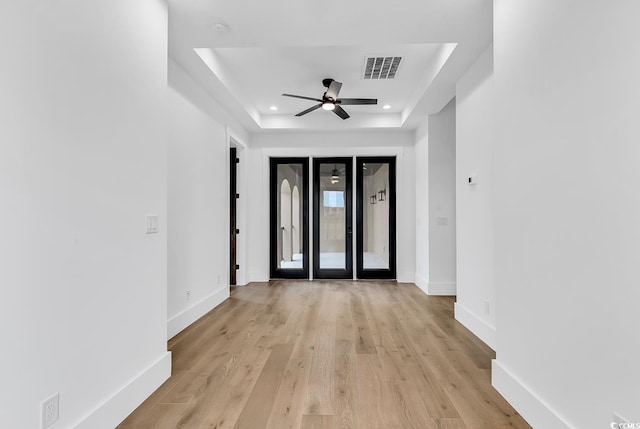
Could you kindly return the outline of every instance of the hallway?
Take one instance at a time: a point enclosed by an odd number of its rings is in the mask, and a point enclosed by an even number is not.
[[[414,285],[391,282],[307,281],[276,281],[232,288],[232,297],[168,342],[174,358],[172,377],[118,427],[124,428],[328,428],[469,429],[530,428],[527,424],[490,385],[490,365],[495,353],[453,318],[453,298],[427,296]]]

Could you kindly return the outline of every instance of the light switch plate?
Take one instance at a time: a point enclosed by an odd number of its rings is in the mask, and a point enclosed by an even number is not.
[[[156,215],[147,215],[146,218],[146,234],[149,234],[158,233],[158,216]]]

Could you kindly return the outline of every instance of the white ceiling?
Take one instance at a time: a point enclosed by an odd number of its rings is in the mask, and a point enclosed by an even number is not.
[[[169,0],[169,55],[179,64],[250,132],[266,132],[270,130],[343,130],[369,128],[414,129],[430,114],[437,112],[452,98],[457,80],[492,40],[492,0],[396,0],[392,2],[376,0],[278,0],[266,1],[230,0]],[[293,115],[316,104],[312,101],[283,97],[282,92],[320,98],[325,90],[322,84],[323,78],[332,78],[343,83],[340,97],[378,99],[377,106],[344,106],[351,117],[344,121],[334,114],[319,109],[300,118]],[[403,56],[402,62],[394,80],[363,80],[365,56]],[[212,28],[215,23],[224,23],[229,30],[220,34]],[[390,110],[381,109],[384,104],[392,105]],[[275,112],[268,109],[274,105],[279,108]]]

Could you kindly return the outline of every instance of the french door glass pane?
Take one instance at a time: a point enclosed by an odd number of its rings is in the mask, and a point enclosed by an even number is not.
[[[302,207],[303,185],[303,164],[298,163],[278,164],[276,185],[277,205],[276,213],[278,230],[277,241],[278,269],[303,269],[303,211]]]
[[[321,163],[320,168],[319,220],[320,269],[346,269],[346,215],[345,206],[346,184],[345,175],[346,165],[342,163]]]
[[[389,269],[389,200],[387,193],[389,186],[389,163],[371,163],[367,162],[363,166],[363,199],[362,203],[363,211],[363,269]]]

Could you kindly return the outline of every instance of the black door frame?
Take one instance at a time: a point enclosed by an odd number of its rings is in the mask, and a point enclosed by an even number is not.
[[[388,157],[356,157],[356,225],[357,231],[356,250],[357,262],[356,270],[358,279],[396,279],[396,156],[390,156]],[[388,163],[389,167],[389,189],[386,190],[385,198],[389,205],[389,269],[364,269],[364,248],[363,243],[364,235],[363,214],[365,198],[363,194],[363,175],[365,163]]]
[[[237,149],[231,146],[230,151],[230,282],[229,280],[230,285],[236,285],[237,281],[237,272],[238,268],[237,261],[237,236],[240,232],[237,228],[237,198],[239,197],[237,193],[237,163],[239,163],[239,159],[237,156]]]
[[[314,244],[313,259],[313,279],[353,279],[353,254],[352,231],[352,175],[353,157],[333,157],[329,158],[313,158],[313,240]],[[320,269],[320,253],[319,249],[320,237],[319,212],[320,206],[320,164],[345,164],[345,195],[344,199],[345,205],[345,248],[346,254],[345,269]]]
[[[309,279],[309,166],[309,159],[306,157],[286,157],[282,158],[270,158],[270,181],[269,185],[270,189],[269,193],[270,197],[270,220],[269,224],[270,236],[270,277],[273,279],[283,278],[294,279]],[[277,201],[279,189],[277,189],[277,167],[281,164],[302,164],[302,196],[302,224],[303,238],[301,246],[303,257],[303,269],[286,269],[278,268],[277,235],[280,230],[277,224]]]

